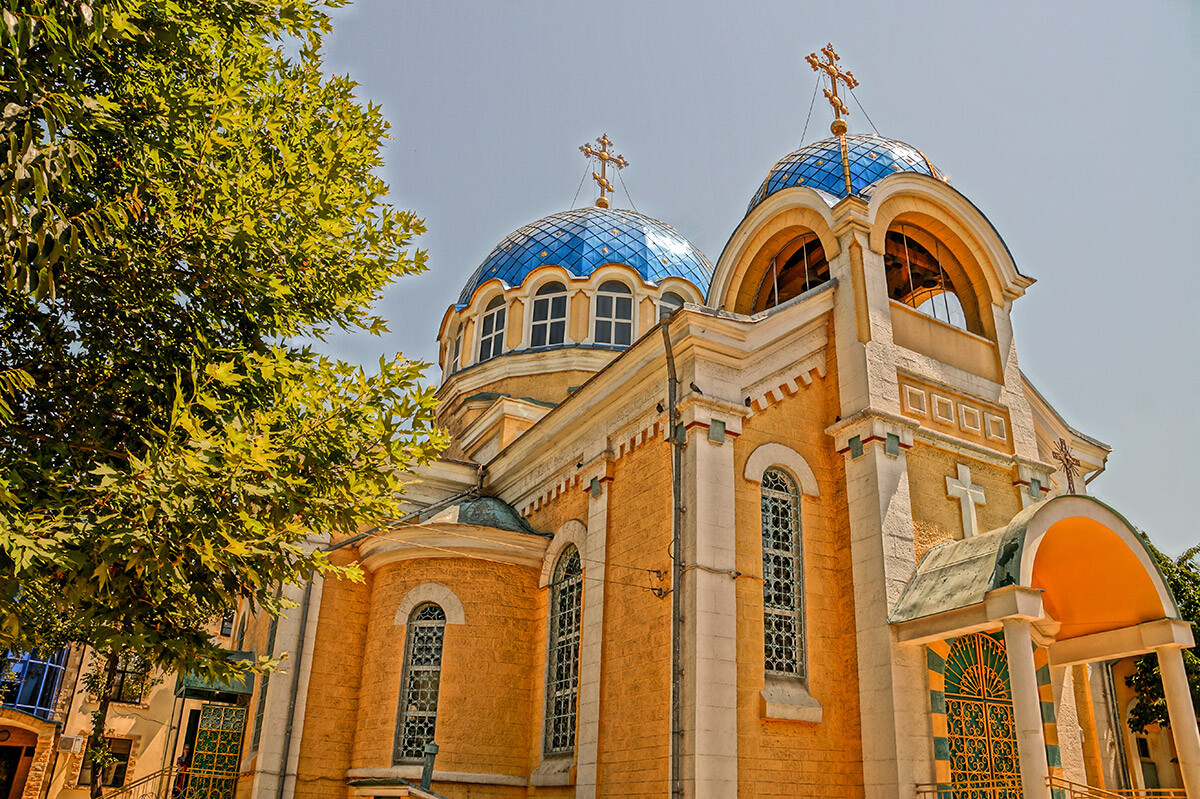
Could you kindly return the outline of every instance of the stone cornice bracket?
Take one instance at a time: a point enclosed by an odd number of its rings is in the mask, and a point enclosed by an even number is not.
[[[741,403],[711,396],[691,393],[678,402],[677,407],[680,421],[687,428],[699,425],[709,427],[714,420],[722,422],[725,426],[725,433],[732,436],[740,435],[742,431],[742,420],[751,414],[752,410]]]
[[[914,433],[921,426],[916,421],[897,415],[881,411],[866,409],[827,427],[825,433],[833,438],[835,451],[842,454],[857,446],[863,446],[872,443],[888,444],[889,435],[894,437],[894,443],[899,449],[906,450],[912,447]],[[853,439],[859,440],[857,445],[851,443]]]
[[[834,233],[839,239],[846,233],[850,231],[857,231],[866,234],[870,233],[871,227],[868,215],[869,206],[866,201],[856,196],[851,195],[840,201],[832,210],[834,221],[832,228]]]

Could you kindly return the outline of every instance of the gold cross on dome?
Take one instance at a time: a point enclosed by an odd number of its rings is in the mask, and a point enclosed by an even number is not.
[[[1082,463],[1072,453],[1065,439],[1060,438],[1053,449],[1051,454],[1052,458],[1060,464],[1067,477],[1068,487],[1068,493],[1075,494],[1074,476]]]
[[[630,164],[622,155],[611,153],[608,149],[613,143],[605,134],[596,139],[599,149],[593,147],[588,143],[579,148],[589,159],[594,157],[599,159],[601,164],[599,173],[593,172],[592,176],[600,188],[600,196],[596,201],[595,206],[602,208],[608,208],[610,204],[606,194],[616,192],[608,178],[606,170],[610,162],[619,171]]]
[[[824,71],[830,79],[831,89],[824,90],[824,95],[829,101],[835,113],[835,119],[831,126],[831,131],[836,135],[843,135],[847,129],[847,125],[841,116],[849,114],[849,110],[838,93],[838,82],[842,82],[848,91],[854,88],[859,84],[850,71],[843,71],[836,65],[841,58],[834,50],[831,42],[819,51],[826,58],[822,61],[815,52],[806,57],[806,61],[810,64],[814,71]]]

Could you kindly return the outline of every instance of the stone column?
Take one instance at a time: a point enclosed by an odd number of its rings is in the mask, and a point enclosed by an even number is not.
[[[1156,648],[1170,721],[1170,724],[1186,792],[1190,796],[1200,796],[1200,732],[1196,720],[1197,714],[1193,705],[1182,656],[1182,648],[1178,646]]]
[[[1002,622],[1009,667],[1022,787],[1024,799],[1050,799],[1051,794],[1046,781],[1049,773],[1045,744],[1041,706],[1034,663],[1030,624],[1027,619],[1007,618]]]
[[[576,799],[595,799],[598,785],[598,756],[604,597],[605,593],[607,526],[609,490],[608,485],[611,475],[611,463],[603,459],[589,475],[584,485],[589,497],[586,540],[580,554],[584,561],[585,584],[584,588],[580,653],[576,795]],[[592,575],[598,575],[599,579],[587,579]]]

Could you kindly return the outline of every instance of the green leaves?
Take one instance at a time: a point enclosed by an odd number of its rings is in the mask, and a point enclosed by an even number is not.
[[[419,217],[386,204],[388,188],[378,177],[388,125],[377,107],[359,102],[351,79],[325,74],[320,47],[331,3],[302,0],[215,0],[203,4],[163,0],[27,0],[7,5],[0,31],[0,382],[0,465],[0,643],[18,649],[78,640],[108,652],[134,651],[160,668],[185,669],[221,679],[246,666],[226,659],[209,640],[207,622],[241,602],[277,613],[276,585],[306,581],[313,572],[361,580],[355,567],[336,567],[315,547],[325,536],[350,534],[394,515],[403,471],[435,456],[445,442],[433,424],[434,392],[420,382],[424,365],[396,356],[369,373],[291,343],[336,327],[377,334],[387,328],[371,306],[392,279],[424,270],[425,254],[411,246],[425,228]],[[33,382],[5,384],[7,374],[28,374]]]
[[[1191,624],[1195,638],[1200,642],[1200,545],[1190,548],[1177,558],[1173,559],[1159,551],[1143,533],[1143,538],[1174,597],[1182,619]],[[1147,727],[1154,724],[1169,726],[1169,718],[1156,655],[1142,655],[1136,662],[1134,673],[1126,677],[1126,684],[1135,690],[1138,698],[1129,711],[1129,726],[1135,732],[1145,732]],[[1182,652],[1185,668],[1191,688],[1194,706],[1200,707],[1200,658],[1194,648]]]

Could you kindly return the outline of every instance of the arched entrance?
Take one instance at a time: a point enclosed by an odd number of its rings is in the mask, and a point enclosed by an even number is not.
[[[991,635],[973,634],[958,638],[952,646],[945,665],[945,694],[952,784],[965,787],[953,793],[953,799],[1013,799],[1020,796],[1017,744],[1007,659],[1003,643]]]

